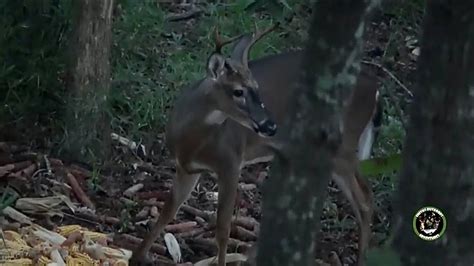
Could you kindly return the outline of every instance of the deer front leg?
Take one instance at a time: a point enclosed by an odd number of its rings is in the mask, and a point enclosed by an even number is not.
[[[148,252],[166,225],[173,220],[179,208],[182,204],[188,198],[200,176],[199,174],[188,174],[182,169],[178,167],[177,169],[177,173],[173,181],[171,192],[165,203],[158,219],[151,231],[145,238],[133,254],[131,260],[130,265],[151,265],[151,260],[148,256]]]
[[[226,262],[225,262],[227,250],[228,238],[229,240],[231,222],[237,191],[238,181],[240,173],[240,170],[228,170],[218,174],[218,204],[217,213],[216,236],[216,240],[218,249],[217,260],[218,266],[225,266]]]
[[[373,208],[372,193],[370,187],[364,179],[360,177],[357,171],[352,172],[338,173],[333,173],[332,177],[349,202],[353,210],[359,226],[358,257],[358,266],[364,265],[364,261],[365,253],[369,245],[371,232],[370,225],[372,218]]]

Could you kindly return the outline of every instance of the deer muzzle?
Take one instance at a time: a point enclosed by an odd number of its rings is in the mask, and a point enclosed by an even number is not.
[[[277,126],[273,121],[269,119],[266,119],[259,122],[255,122],[253,127],[255,132],[262,136],[266,137],[270,137],[275,135],[277,130]]]

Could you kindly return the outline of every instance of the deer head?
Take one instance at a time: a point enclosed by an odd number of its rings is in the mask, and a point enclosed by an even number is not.
[[[207,95],[211,97],[218,109],[218,113],[214,113],[209,122],[222,121],[229,118],[246,127],[253,130],[262,137],[268,137],[273,136],[276,132],[277,127],[259,96],[258,84],[252,75],[248,65],[248,52],[255,42],[275,28],[273,27],[263,31],[257,31],[251,35],[239,36],[223,42],[221,39],[217,30],[215,32],[215,38],[216,48],[214,53],[209,58],[207,62],[207,79],[211,84],[207,88]],[[222,54],[221,50],[224,45],[234,41],[234,40],[239,39],[232,52],[232,57],[227,58]]]

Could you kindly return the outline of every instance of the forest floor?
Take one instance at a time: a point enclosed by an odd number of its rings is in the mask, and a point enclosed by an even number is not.
[[[149,154],[152,149],[156,154],[145,156],[141,156],[124,145],[118,144],[114,147],[114,159],[96,173],[90,166],[64,162],[59,158],[50,158],[40,151],[32,150],[26,145],[15,143],[0,143],[0,177],[3,183],[6,179],[12,191],[2,190],[20,198],[41,198],[64,194],[80,205],[95,208],[94,213],[84,208],[77,208],[74,213],[65,205],[60,208],[56,206],[49,206],[48,211],[36,207],[28,211],[17,204],[10,206],[36,219],[36,223],[52,230],[56,225],[78,224],[93,231],[112,233],[109,245],[131,249],[136,246],[138,240],[146,235],[151,225],[159,214],[175,173],[174,163],[166,157],[163,147],[144,147]],[[179,242],[182,253],[182,261],[194,263],[202,259],[215,255],[213,223],[217,200],[217,186],[215,181],[209,174],[204,174],[190,198],[166,231],[172,233]],[[356,259],[358,231],[355,219],[348,203],[332,181],[328,188],[329,196],[324,206],[322,217],[322,228],[315,255],[322,265],[330,260],[330,256],[334,252],[338,255],[344,265],[352,265]],[[236,210],[232,228],[229,252],[243,252],[257,240],[261,215],[261,187],[269,176],[269,165],[259,164],[244,169],[239,186],[239,196],[236,202]],[[407,32],[402,43],[407,44],[398,47],[396,52],[391,51],[392,59],[386,56],[387,50],[393,41],[392,18],[388,16],[381,16],[372,22],[368,30],[364,59],[384,66],[409,88],[412,88],[414,67],[416,60],[416,43],[411,42]],[[384,242],[390,233],[392,208],[390,198],[394,189],[393,183],[385,177],[370,177],[374,192],[376,207],[374,215],[372,246],[377,246]],[[158,259],[164,265],[174,265],[161,237],[152,249]],[[4,218],[2,224],[3,230],[11,229],[16,230],[21,225],[10,218]],[[396,98],[407,98],[406,93],[397,85],[384,87],[392,90]],[[384,81],[393,82],[379,67],[373,67]],[[48,217],[52,209],[61,211],[62,216]],[[383,93],[387,102],[391,101],[387,93]]]

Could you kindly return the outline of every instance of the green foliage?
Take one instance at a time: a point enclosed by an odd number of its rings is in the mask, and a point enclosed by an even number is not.
[[[366,264],[369,266],[377,266],[381,265],[388,266],[401,266],[400,258],[398,254],[392,249],[389,247],[385,247],[381,248],[377,248],[371,249],[368,251]]]
[[[0,19],[1,32],[0,37],[0,98],[4,107],[0,109],[0,118],[2,122],[23,121],[23,123],[34,122],[46,123],[51,121],[58,109],[62,104],[61,97],[64,91],[59,78],[64,69],[64,61],[62,57],[64,53],[66,41],[65,37],[68,33],[70,20],[69,7],[70,1],[55,1],[51,0],[33,1],[22,0],[15,1],[1,0],[0,5],[1,14]]]
[[[160,71],[164,65],[164,55],[162,50],[163,39],[162,35],[164,15],[162,11],[155,6],[150,0],[144,3],[128,1],[122,9],[121,16],[117,18],[113,28],[114,34],[112,55],[113,82],[109,100],[111,108],[112,126],[122,133],[132,133],[129,131],[149,130],[152,124],[163,119],[166,104],[169,100],[169,94],[164,88],[164,84],[160,76]]]
[[[8,186],[5,188],[0,188],[1,193],[0,202],[0,216],[2,213],[3,209],[13,204],[19,197],[18,193],[14,190]]]
[[[360,162],[360,170],[362,175],[367,176],[371,176],[383,174],[392,174],[400,170],[402,161],[401,154],[400,153],[396,154],[393,154],[386,157],[373,158]]]
[[[162,131],[168,112],[177,93],[185,86],[203,77],[205,73],[204,69],[207,59],[214,47],[213,27],[218,26],[219,31],[224,38],[229,37],[253,30],[255,22],[259,28],[269,27],[282,17],[268,13],[255,13],[248,10],[249,5],[254,1],[243,0],[223,5],[219,5],[211,3],[207,4],[206,9],[208,16],[203,16],[192,25],[192,31],[181,23],[165,22],[166,11],[163,7],[157,7],[155,1],[136,2],[130,1],[124,1],[121,14],[114,25],[113,67],[113,84],[110,98],[111,114],[114,118],[112,123],[115,130],[119,133],[137,138],[144,137],[150,132]],[[255,45],[251,54],[252,58],[277,52],[289,45],[278,33],[271,33],[263,40]],[[300,23],[304,18],[295,21]],[[228,46],[224,51],[229,52]],[[301,39],[297,36],[293,39]]]

